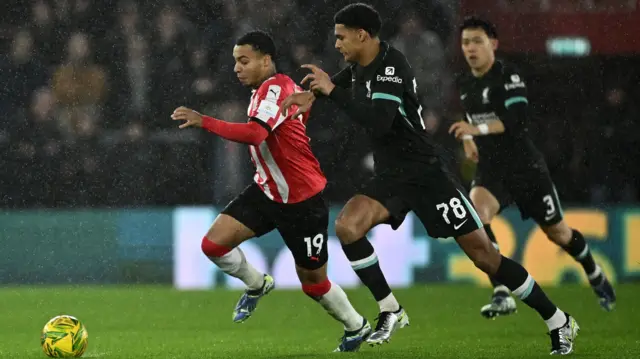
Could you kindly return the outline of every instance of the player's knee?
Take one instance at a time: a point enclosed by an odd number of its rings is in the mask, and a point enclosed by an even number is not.
[[[301,283],[304,285],[309,284],[308,285],[321,283],[327,280],[326,266],[322,266],[321,268],[313,269],[304,268],[298,265],[296,267],[296,271]]]
[[[476,208],[476,212],[477,212],[480,219],[483,224],[490,224],[494,216],[493,214],[494,212],[487,206],[477,206]]]
[[[499,210],[500,206],[497,200],[493,199],[487,194],[482,194],[487,191],[472,190],[471,197],[473,205],[479,217],[483,224],[490,224],[493,218]]]
[[[336,233],[339,239],[343,245],[350,244],[356,241],[361,238],[365,235],[364,230],[360,229],[356,222],[342,218],[338,218],[335,222],[335,227]]]
[[[218,258],[223,256],[230,252],[233,248],[221,245],[216,243],[215,239],[211,239],[206,235],[202,240],[201,247],[202,251],[207,257],[212,258]]]

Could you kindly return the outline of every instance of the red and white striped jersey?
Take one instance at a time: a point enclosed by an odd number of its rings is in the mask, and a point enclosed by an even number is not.
[[[270,131],[268,137],[259,146],[250,146],[250,155],[256,169],[254,180],[270,200],[282,203],[295,203],[303,201],[317,194],[324,189],[327,181],[316,158],[311,150],[309,137],[306,136],[306,122],[309,116],[309,111],[295,118],[283,115],[280,110],[280,103],[293,93],[302,91],[291,78],[283,74],[277,74],[262,83],[258,89],[253,91],[248,111],[249,121],[257,121]],[[294,105],[289,112],[294,113],[296,109]]]

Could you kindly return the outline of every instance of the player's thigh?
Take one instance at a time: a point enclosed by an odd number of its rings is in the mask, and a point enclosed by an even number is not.
[[[533,180],[527,191],[523,192],[516,201],[525,219],[531,216],[552,241],[559,245],[564,246],[568,245],[572,236],[571,230],[564,220],[561,202],[551,178],[548,174],[543,174]]]
[[[276,227],[293,256],[296,266],[309,271],[314,271],[323,267],[328,262],[328,252],[327,245],[328,235],[327,230],[328,226],[329,210],[321,194],[319,194],[309,199],[299,203],[282,205],[284,207],[278,213],[276,221]]]
[[[563,213],[559,197],[550,176],[545,173],[530,176],[527,181],[525,186],[519,188],[515,196],[515,201],[522,215],[523,219],[532,218],[539,225],[543,228],[551,227],[563,221]]]
[[[500,210],[500,204],[495,196],[486,187],[480,186],[473,186],[470,191],[470,198],[483,224],[490,224],[493,218],[497,215]]]
[[[336,232],[342,243],[347,244],[354,242],[365,236],[369,230],[379,224],[385,223],[396,229],[400,226],[409,210],[406,202],[397,194],[398,188],[403,185],[392,180],[375,176],[365,183],[356,195],[350,199],[340,212],[336,220]]]
[[[351,198],[342,209],[336,219],[335,223],[336,233],[343,244],[353,243],[366,235],[370,229],[378,224],[388,222],[390,218],[390,212],[382,203],[375,199],[365,195],[358,194]]]
[[[500,262],[500,254],[493,246],[483,227],[483,224],[470,199],[468,193],[453,179],[444,177],[426,189],[424,199],[416,199],[417,204],[412,208],[423,224],[431,237],[440,238],[454,238],[462,249],[478,268],[489,274],[495,273]]]
[[[434,238],[447,238],[451,237],[456,238],[484,227],[466,191],[453,180],[446,177],[441,178],[443,179],[424,187],[416,188],[406,195],[411,204],[411,208],[415,213],[425,227],[429,235]]]
[[[511,197],[504,185],[500,180],[492,178],[488,175],[478,174],[472,183],[470,193],[471,200],[481,220],[485,224],[489,224],[493,218],[505,208],[510,205],[512,201]]]
[[[243,192],[230,202],[216,218],[206,235],[207,239],[217,244],[231,248],[234,248],[246,240],[254,237],[258,237],[274,229],[275,226],[272,220],[268,215],[272,205],[266,197],[255,184],[247,186]]]

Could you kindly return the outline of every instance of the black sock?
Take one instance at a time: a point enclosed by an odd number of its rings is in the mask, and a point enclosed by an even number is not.
[[[495,248],[499,251],[499,247],[497,243],[497,241],[493,232],[491,228],[490,224],[484,224],[484,229],[492,243],[493,243]],[[491,283],[494,288],[501,285],[496,279],[489,275],[489,279]],[[508,293],[503,292],[499,292],[495,293],[494,291],[494,296],[508,296]],[[499,295],[501,294],[505,294],[503,295]]]
[[[539,313],[543,320],[547,320],[555,314],[557,307],[550,301],[546,295],[525,269],[519,264],[506,257],[502,256],[501,263],[495,275],[497,279],[511,290],[513,294],[517,296],[524,302]]]
[[[350,262],[352,267],[364,285],[366,285],[377,301],[384,299],[391,294],[391,290],[382,272],[378,262],[378,258],[374,251],[373,247],[365,236],[355,242],[342,246],[344,253]]]
[[[596,271],[597,267],[595,263],[590,250],[583,236],[579,231],[572,229],[572,238],[568,245],[563,247],[563,249],[582,265],[585,272],[590,278]],[[589,279],[592,285],[599,284],[602,278],[601,274]]]

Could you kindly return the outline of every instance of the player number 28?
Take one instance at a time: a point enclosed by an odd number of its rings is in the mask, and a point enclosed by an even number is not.
[[[323,245],[324,239],[323,234],[319,233],[312,240],[311,237],[305,237],[304,240],[306,244],[307,248],[307,254],[309,258],[313,255],[312,251],[313,249],[312,247],[316,248],[316,252],[315,255],[320,254]]]
[[[466,214],[466,211],[461,202],[459,198],[454,197],[450,199],[449,204],[445,203],[441,203],[436,206],[436,210],[442,210],[442,214],[443,218],[447,224],[451,223],[448,216],[449,208],[451,208],[456,218],[461,219],[465,218]]]

